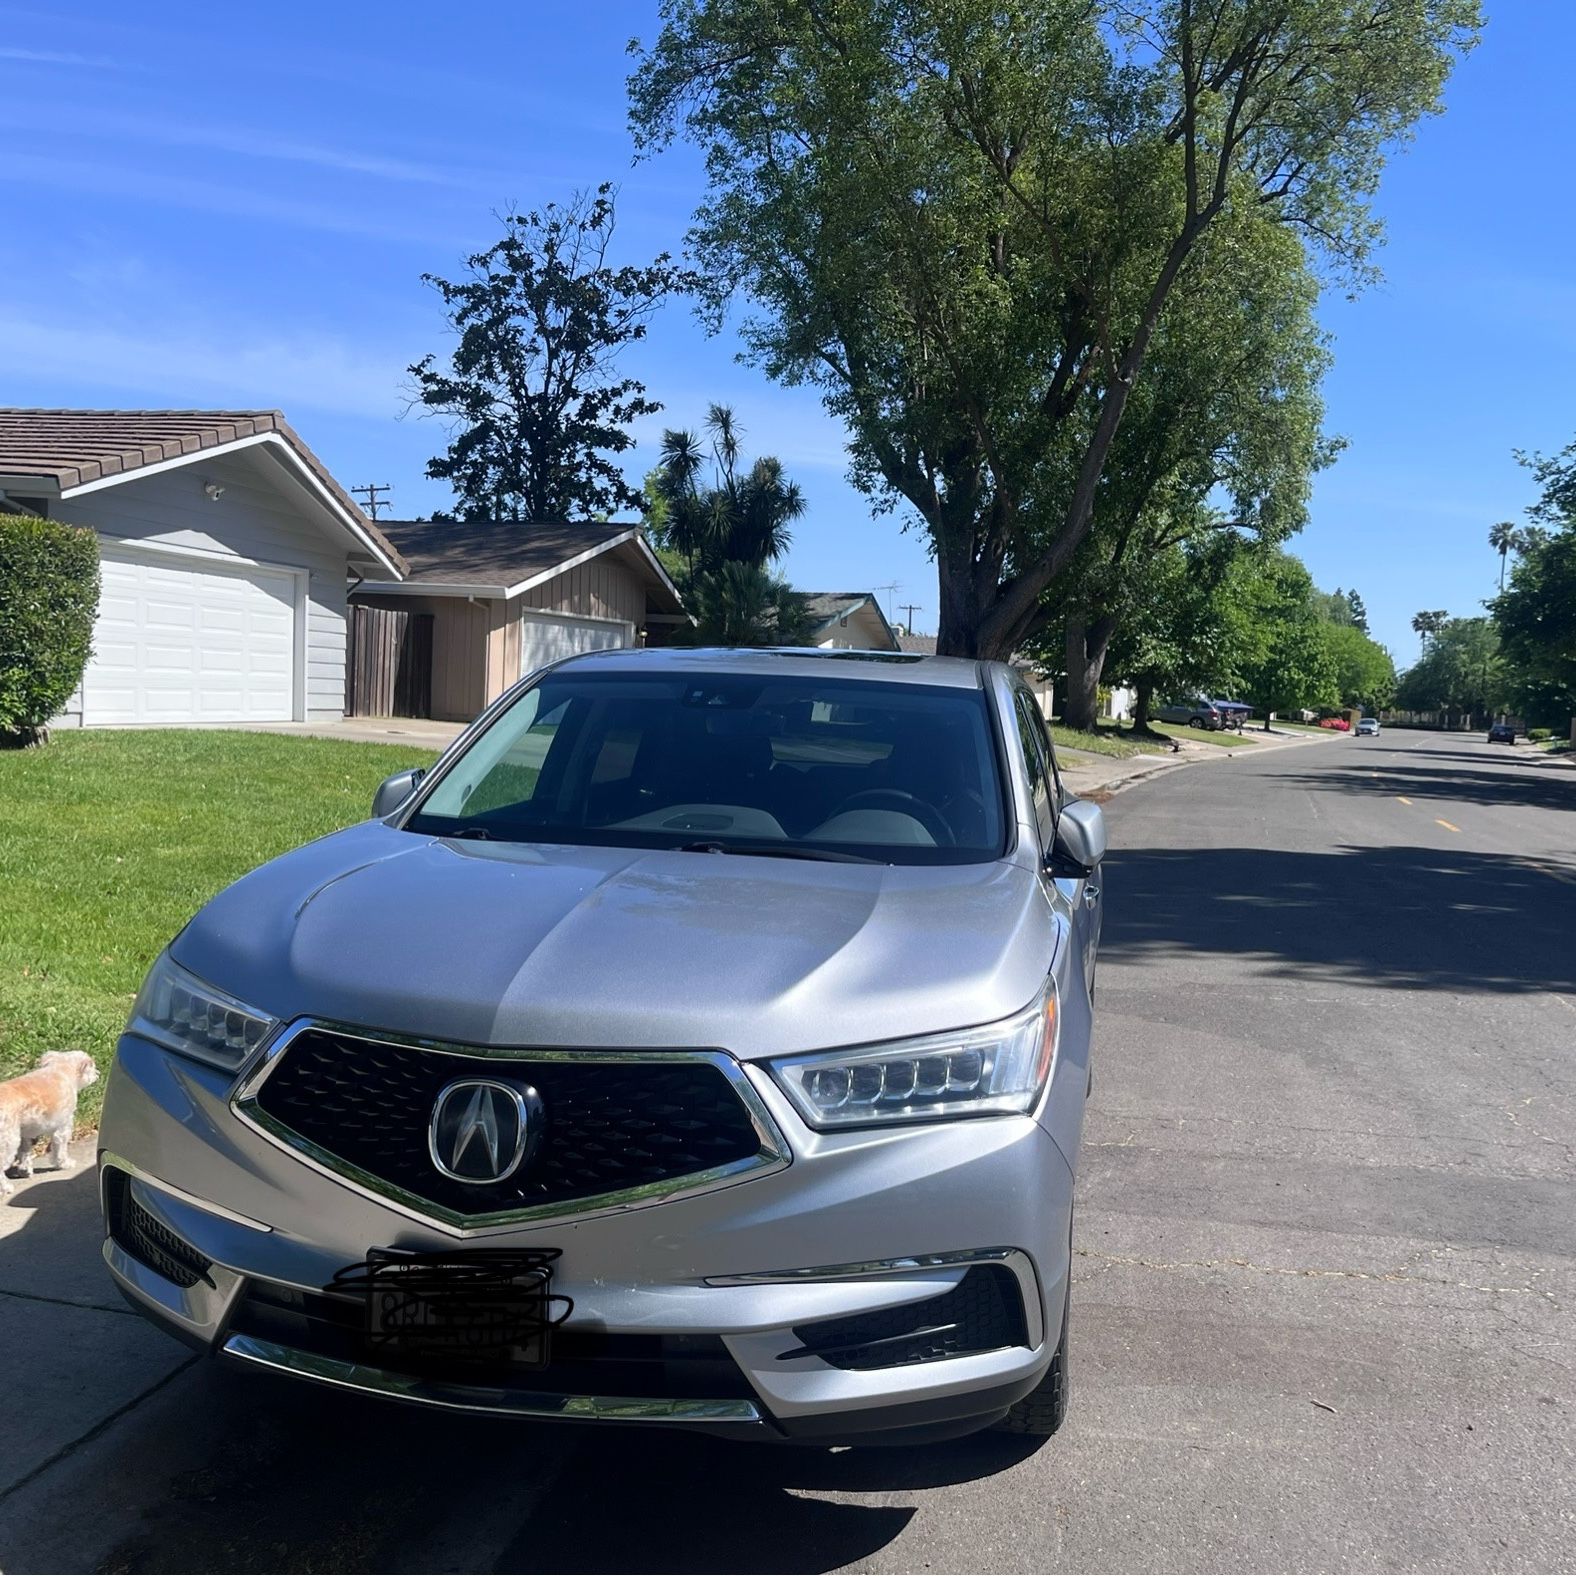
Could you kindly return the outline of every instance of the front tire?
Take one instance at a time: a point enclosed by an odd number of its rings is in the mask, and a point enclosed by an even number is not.
[[[1036,1388],[1013,1405],[994,1426],[997,1431],[1032,1437],[1049,1437],[1057,1432],[1065,1419],[1069,1400],[1068,1343],[1070,1305],[1071,1267],[1069,1263],[1068,1290],[1058,1345],[1047,1373]]]

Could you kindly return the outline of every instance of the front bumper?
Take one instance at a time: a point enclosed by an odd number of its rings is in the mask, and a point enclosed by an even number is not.
[[[816,1134],[804,1127],[761,1069],[746,1072],[794,1151],[788,1167],[703,1193],[618,1212],[543,1221],[486,1236],[486,1245],[560,1248],[553,1288],[574,1299],[564,1343],[592,1355],[517,1383],[397,1372],[368,1361],[342,1338],[320,1339],[310,1315],[338,1271],[380,1246],[454,1250],[457,1236],[305,1164],[235,1117],[228,1104],[234,1080],[127,1035],[110,1081],[101,1136],[103,1174],[131,1192],[139,1209],[208,1265],[195,1279],[107,1234],[104,1255],[117,1285],[136,1308],[191,1345],[218,1356],[330,1385],[451,1409],[538,1418],[672,1425],[777,1438],[920,1437],[983,1427],[1041,1381],[1052,1354],[1068,1284],[1072,1172],[1042,1118],[1005,1117],[872,1132]],[[892,1366],[843,1367],[804,1352],[803,1328],[932,1303],[981,1270],[1006,1276],[1023,1312],[1013,1344]],[[635,1369],[594,1355],[633,1347],[658,1354],[635,1394],[620,1380]],[[687,1367],[669,1356],[710,1342],[723,1361]],[[1048,1102],[1082,1083],[1086,1069],[1058,1067]],[[705,1372],[709,1382],[686,1389],[687,1374]],[[714,1382],[726,1367],[738,1382]]]

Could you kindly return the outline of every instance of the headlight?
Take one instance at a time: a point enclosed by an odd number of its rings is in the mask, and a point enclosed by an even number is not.
[[[806,1122],[813,1128],[826,1129],[1031,1111],[1043,1090],[1053,1065],[1059,1031],[1058,1004],[1054,980],[1050,980],[1033,1005],[1011,1018],[985,1027],[872,1046],[779,1058],[768,1065]]]
[[[127,1025],[128,1031],[227,1071],[234,1071],[273,1028],[276,1021],[196,977],[164,954],[154,963],[139,993]]]

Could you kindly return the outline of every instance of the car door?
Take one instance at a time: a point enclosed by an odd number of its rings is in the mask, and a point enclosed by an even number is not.
[[[1092,991],[1101,922],[1101,898],[1098,870],[1085,879],[1057,874],[1047,864],[1054,842],[1056,820],[1067,797],[1061,783],[1053,745],[1039,709],[1027,690],[1015,690],[1015,708],[1041,844],[1042,865],[1047,871],[1046,877],[1070,922],[1087,985]]]

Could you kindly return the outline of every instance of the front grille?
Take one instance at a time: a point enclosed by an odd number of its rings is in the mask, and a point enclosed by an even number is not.
[[[714,1063],[673,1057],[639,1062],[568,1057],[560,1060],[465,1055],[384,1042],[313,1028],[296,1035],[252,1098],[258,1112],[335,1160],[454,1214],[471,1218],[627,1194],[754,1159],[763,1152],[759,1133],[727,1075]],[[530,1085],[540,1098],[541,1130],[522,1167],[500,1184],[451,1181],[434,1166],[427,1133],[436,1099],[447,1084],[470,1077]]]
[[[209,1275],[213,1263],[166,1226],[141,1205],[133,1193],[131,1179],[125,1172],[112,1167],[104,1173],[109,1234],[131,1257],[183,1289],[203,1282],[213,1285]]]
[[[420,1378],[472,1384],[497,1384],[520,1392],[696,1400],[758,1398],[720,1338],[714,1336],[617,1334],[566,1327],[554,1331],[549,1364],[543,1369],[433,1356],[401,1357],[397,1371]],[[366,1310],[360,1299],[299,1290],[252,1280],[232,1316],[228,1330],[326,1357],[389,1369],[388,1353],[372,1349],[365,1334]]]
[[[837,1369],[860,1371],[913,1365],[1027,1344],[1022,1297],[1013,1273],[999,1265],[978,1265],[970,1269],[951,1291],[924,1301],[846,1318],[796,1326],[793,1333],[804,1345],[781,1355],[783,1360],[815,1356]]]

